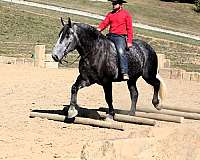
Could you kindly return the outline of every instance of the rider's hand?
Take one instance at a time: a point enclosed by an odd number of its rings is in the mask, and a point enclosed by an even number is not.
[[[131,48],[132,50],[132,44],[131,43],[127,43],[127,45],[126,50],[129,51],[130,51]]]
[[[132,47],[132,43],[127,43],[127,47],[130,48]]]

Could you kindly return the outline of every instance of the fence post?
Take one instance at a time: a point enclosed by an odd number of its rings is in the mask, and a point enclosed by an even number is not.
[[[34,62],[34,66],[40,67],[44,67],[45,63],[44,65],[45,57],[45,45],[36,45],[35,47]]]

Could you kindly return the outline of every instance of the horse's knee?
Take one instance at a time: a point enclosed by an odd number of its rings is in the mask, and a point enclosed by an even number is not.
[[[89,80],[85,81],[82,81],[80,85],[79,84],[79,89],[86,87],[91,85],[89,81]]]
[[[77,87],[74,85],[76,84],[72,85],[71,92],[73,94],[75,94],[77,91]]]

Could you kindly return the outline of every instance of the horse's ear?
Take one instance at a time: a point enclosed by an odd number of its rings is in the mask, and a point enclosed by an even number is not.
[[[65,23],[62,17],[61,18],[61,22],[64,27]]]
[[[71,29],[72,25],[71,20],[69,16],[68,21],[68,25]]]

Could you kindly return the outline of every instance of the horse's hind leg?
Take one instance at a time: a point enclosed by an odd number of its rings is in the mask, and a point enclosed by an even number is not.
[[[147,75],[143,75],[143,78],[146,82],[154,87],[154,92],[153,96],[152,103],[156,109],[160,110],[161,109],[159,105],[159,100],[158,96],[160,88],[160,81],[157,77],[156,79],[156,74],[149,74]]]
[[[68,118],[72,118],[76,116],[78,113],[77,109],[76,111],[77,101],[77,96],[78,90],[86,86],[87,86],[91,85],[88,79],[88,81],[82,79],[80,75],[77,78],[76,82],[72,85],[71,90],[71,97],[70,106],[68,112]]]
[[[115,112],[114,114],[114,109],[112,103],[113,102],[112,97],[112,82],[111,82],[104,84],[103,87],[105,95],[105,98],[109,108],[109,112],[108,112],[110,120],[111,119],[113,119]]]
[[[131,108],[129,114],[130,115],[135,115],[136,109],[136,105],[138,98],[138,92],[136,84],[137,79],[133,80],[128,80],[127,83],[130,94],[131,100]]]

